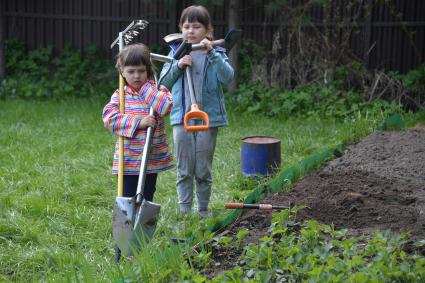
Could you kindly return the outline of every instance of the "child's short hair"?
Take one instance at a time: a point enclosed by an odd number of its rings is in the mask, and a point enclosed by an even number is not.
[[[179,25],[179,26],[181,30],[183,25],[186,21],[190,23],[197,22],[201,23],[207,30],[208,34],[207,38],[212,41],[213,37],[213,29],[208,10],[204,7],[199,5],[193,5],[188,7],[183,10],[181,15]]]
[[[120,51],[116,57],[116,68],[120,71],[127,66],[135,66],[144,65],[147,70],[147,74],[148,78],[153,78],[155,73],[155,67],[150,58],[150,52],[149,48],[145,45],[141,43],[134,43],[136,44],[127,45]]]

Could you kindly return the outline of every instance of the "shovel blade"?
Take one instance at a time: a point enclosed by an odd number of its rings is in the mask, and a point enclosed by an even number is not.
[[[128,256],[132,254],[132,249],[131,245],[135,245],[134,238],[133,225],[132,225],[134,217],[134,210],[136,201],[134,197],[116,197],[113,210],[112,219],[112,235],[118,247],[124,255]]]
[[[140,235],[144,237],[144,240],[148,240],[152,238],[156,228],[161,206],[158,204],[149,201],[143,200],[142,203],[138,209],[135,216],[134,229],[136,235]]]
[[[118,247],[124,255],[129,256],[133,255],[133,250],[137,249],[141,246],[141,242],[145,242],[152,238],[156,229],[158,216],[160,211],[160,205],[155,203],[143,200],[142,204],[136,209],[136,197],[116,197],[114,205],[112,221],[112,235]]]

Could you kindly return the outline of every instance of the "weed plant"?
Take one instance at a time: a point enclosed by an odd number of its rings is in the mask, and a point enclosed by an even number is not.
[[[249,244],[243,248],[243,253],[239,260],[239,266],[215,278],[213,282],[357,282],[423,282],[425,278],[425,258],[417,255],[408,255],[400,248],[406,243],[407,235],[392,235],[387,231],[374,233],[370,238],[361,237],[356,239],[347,235],[347,229],[335,230],[333,226],[319,223],[314,220],[309,220],[303,223],[294,223],[297,207],[289,211],[285,210],[274,214],[269,235],[260,239],[258,244]]]

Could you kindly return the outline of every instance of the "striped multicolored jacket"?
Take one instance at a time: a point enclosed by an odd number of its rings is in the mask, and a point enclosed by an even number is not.
[[[138,128],[140,122],[143,117],[148,115],[150,106],[155,110],[155,115],[157,120],[157,124],[153,132],[151,146],[148,157],[146,173],[157,173],[171,168],[175,165],[172,164],[173,159],[168,146],[163,117],[168,114],[172,105],[171,94],[165,89],[160,91],[150,82],[146,82],[141,88],[139,92],[126,85],[124,89],[125,97],[125,114],[119,113],[119,90],[116,90],[112,96],[110,101],[103,109],[102,119],[106,128],[116,135],[125,137],[124,142],[124,175],[139,175],[141,158],[146,138],[147,130]],[[119,153],[117,140],[113,161],[112,174],[118,174],[118,157]]]

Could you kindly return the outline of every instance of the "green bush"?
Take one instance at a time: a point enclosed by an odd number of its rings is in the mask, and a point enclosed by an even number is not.
[[[414,93],[421,94],[425,93],[425,64],[423,64],[416,68],[411,70],[405,74],[403,75],[397,75],[396,78],[400,79],[405,87],[410,91]]]
[[[332,81],[325,84],[315,84],[301,85],[292,89],[281,89],[276,84],[268,88],[258,84],[251,83],[252,67],[266,57],[265,49],[260,47],[255,43],[249,40],[242,40],[238,55],[239,61],[239,88],[231,92],[226,95],[226,101],[228,108],[239,113],[246,112],[272,117],[286,118],[292,116],[303,117],[307,117],[319,114],[324,117],[331,117],[342,118],[362,112],[386,112],[391,113],[400,111],[400,107],[394,103],[391,103],[379,100],[368,103],[364,101],[362,94],[362,87],[357,85],[358,84],[356,75],[360,76],[367,73],[367,69],[361,64],[357,62],[353,62],[348,65],[336,67],[335,73]]]
[[[266,52],[255,43],[248,40],[242,40],[239,52],[239,80],[240,84],[238,89],[226,95],[226,101],[229,109],[233,111],[253,113],[269,117],[310,116],[319,114],[324,117],[346,118],[359,113],[370,114],[391,114],[398,113],[403,110],[420,110],[425,101],[423,94],[425,90],[425,64],[403,75],[397,74],[387,78],[398,81],[394,85],[402,87],[392,91],[403,91],[403,87],[407,90],[408,94],[398,93],[394,96],[391,89],[381,91],[388,91],[379,100],[369,96],[369,90],[375,82],[373,74],[361,63],[353,60],[344,65],[336,66],[333,74],[326,83],[318,81],[288,89],[278,88],[277,83],[268,88],[251,82],[252,72],[252,67],[262,62],[262,59],[266,57]],[[381,86],[386,87],[385,83]]]
[[[114,68],[113,64],[104,59],[99,55],[95,46],[90,46],[85,49],[83,53],[77,50],[73,50],[67,47],[61,53],[58,57],[53,57],[52,51],[52,47],[42,48],[27,52],[23,43],[15,40],[6,42],[6,78],[2,83],[0,87],[0,98],[48,98],[61,99],[67,97],[89,97],[110,96],[118,84],[117,73]]]
[[[354,91],[345,91],[339,90],[333,85],[328,86],[312,85],[298,87],[292,90],[282,90],[275,86],[267,89],[259,85],[255,85],[241,84],[239,89],[231,93],[226,96],[228,106],[232,111],[253,113],[273,117],[287,118],[291,116],[301,117],[306,116],[306,117],[319,114],[320,116],[342,118],[362,112],[371,112],[376,113],[384,112],[387,114],[400,112],[400,108],[397,104],[379,100],[368,103],[364,102],[361,94]]]

